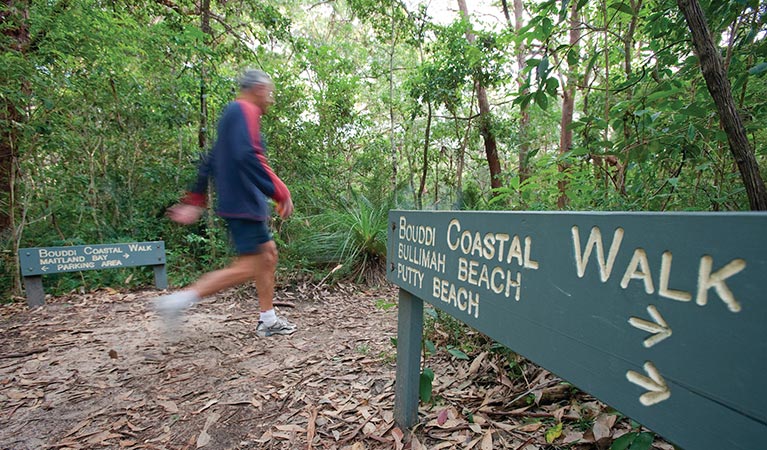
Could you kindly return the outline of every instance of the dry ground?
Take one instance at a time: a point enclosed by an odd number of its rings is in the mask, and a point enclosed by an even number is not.
[[[561,382],[547,372],[519,358],[520,375],[511,380],[503,367],[509,356],[486,350],[463,362],[440,350],[427,361],[436,374],[434,385],[435,404],[421,406],[419,425],[407,437],[393,421],[396,320],[396,292],[392,289],[340,289],[330,292],[308,286],[278,293],[281,313],[300,326],[297,334],[287,337],[258,338],[254,332],[258,314],[253,292],[247,288],[229,291],[192,308],[179,332],[169,334],[148,307],[155,291],[123,292],[108,290],[49,299],[46,307],[29,311],[22,302],[0,307],[0,449],[351,449],[511,449],[518,450],[607,448],[614,439],[629,431],[629,422],[586,395]],[[673,448],[656,438],[653,448],[667,450]],[[437,328],[435,340],[445,332]]]

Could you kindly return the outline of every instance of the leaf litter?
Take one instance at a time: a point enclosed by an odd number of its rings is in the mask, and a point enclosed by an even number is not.
[[[381,301],[396,303],[397,289],[299,285],[277,292],[275,301],[281,313],[300,326],[293,336],[258,338],[255,333],[259,312],[253,288],[236,288],[197,305],[186,314],[182,327],[170,333],[148,307],[157,291],[119,292],[113,289],[49,298],[46,307],[30,310],[22,302],[0,306],[0,449],[330,449],[353,450],[396,449],[460,449],[569,450],[607,449],[612,441],[636,429],[628,419],[521,357],[522,374],[511,380],[500,354],[481,350],[464,361],[443,350],[429,356],[427,363],[435,374],[432,403],[419,406],[419,423],[411,430],[400,430],[393,418],[397,308],[380,308]],[[651,448],[673,450],[673,446],[656,437]]]

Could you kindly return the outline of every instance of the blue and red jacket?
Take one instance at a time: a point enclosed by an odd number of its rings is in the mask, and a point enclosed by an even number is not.
[[[182,201],[189,204],[204,207],[207,201],[206,196],[209,178],[214,177],[217,199],[216,214],[226,218],[238,218],[263,221],[270,217],[266,197],[273,198],[278,204],[290,198],[290,191],[269,166],[265,154],[265,147],[260,130],[261,111],[258,107],[243,100],[238,100],[227,104],[218,124],[218,138],[213,148],[200,162],[196,181]]]

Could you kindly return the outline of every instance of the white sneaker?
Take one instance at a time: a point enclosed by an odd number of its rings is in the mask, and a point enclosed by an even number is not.
[[[187,291],[179,291],[174,293],[156,298],[153,302],[154,311],[168,324],[177,324],[183,312],[193,304],[195,300],[195,296],[193,292]]]
[[[291,323],[285,319],[278,316],[276,322],[272,325],[267,327],[264,322],[260,321],[258,323],[256,331],[257,336],[262,337],[266,337],[274,335],[289,335],[297,331],[297,326]]]

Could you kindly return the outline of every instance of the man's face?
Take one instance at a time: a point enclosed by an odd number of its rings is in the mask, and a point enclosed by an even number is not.
[[[270,107],[274,104],[274,86],[271,82],[266,84],[255,86],[255,96],[256,104],[265,114]]]

